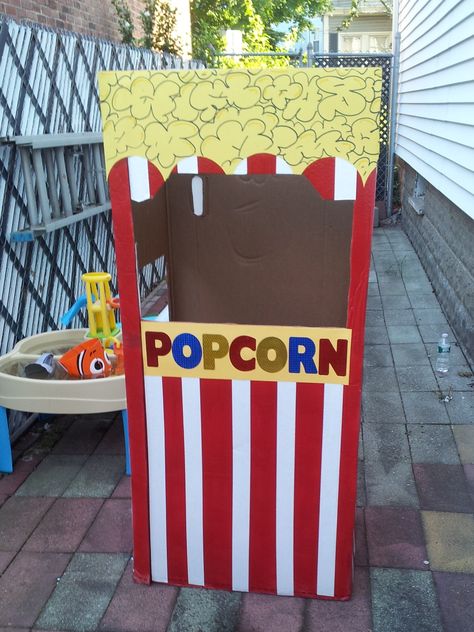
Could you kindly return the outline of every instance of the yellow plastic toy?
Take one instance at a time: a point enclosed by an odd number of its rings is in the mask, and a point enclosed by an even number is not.
[[[111,296],[110,288],[111,274],[104,272],[90,272],[82,275],[86,290],[87,308],[89,323],[89,328],[88,337],[98,338],[107,343],[108,340],[112,339],[120,333],[120,329],[116,323],[114,311],[119,307],[119,301]]]

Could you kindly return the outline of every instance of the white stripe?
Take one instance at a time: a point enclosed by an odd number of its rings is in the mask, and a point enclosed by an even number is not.
[[[284,159],[277,155],[276,160],[276,173],[279,174],[293,174],[293,171],[291,167]]]
[[[335,172],[334,195],[334,200],[356,200],[357,171],[356,169],[352,164],[345,160],[340,158],[335,158]]]
[[[249,544],[250,522],[250,389],[250,381],[232,380],[232,424],[233,446],[233,478],[232,501],[232,589],[239,591],[248,591],[249,585]]]
[[[146,421],[147,425],[148,458],[150,517],[151,576],[153,581],[168,583],[167,553],[167,528],[166,503],[165,446],[164,419],[163,401],[162,378],[155,376],[145,376]]]
[[[141,202],[150,199],[150,191],[148,167],[148,162],[146,158],[137,156],[128,157],[129,182],[130,186],[131,199],[136,202]]]
[[[198,160],[197,156],[192,156],[182,159],[177,165],[177,172],[180,174],[199,174],[198,167]]]
[[[244,175],[248,173],[247,160],[246,158],[239,163],[234,172],[235,175]]]
[[[279,382],[277,386],[277,450],[276,473],[276,565],[277,595],[294,595],[294,590],[294,480],[295,458],[295,425],[296,403],[296,382]]]
[[[334,596],[338,507],[339,475],[341,441],[342,419],[343,386],[335,384],[325,384],[324,391],[322,448],[321,469],[319,529],[318,548],[317,579],[317,594],[321,596]]]
[[[196,585],[204,585],[203,536],[203,505],[202,482],[202,462],[200,402],[200,380],[196,378],[182,378],[183,421],[184,435],[185,479],[186,514],[187,561],[188,571],[188,583]]]

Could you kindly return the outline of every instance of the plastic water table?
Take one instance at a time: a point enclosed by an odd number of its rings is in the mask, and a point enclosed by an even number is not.
[[[0,472],[13,472],[12,455],[6,409],[35,413],[64,414],[83,414],[122,411],[126,457],[126,473],[130,474],[128,431],[128,419],[126,406],[125,383],[124,375],[115,375],[99,379],[77,380],[68,379],[62,380],[54,379],[40,380],[23,377],[21,367],[29,362],[33,362],[44,352],[53,352],[56,357],[60,357],[64,352],[83,341],[87,333],[87,329],[74,329],[44,333],[27,338],[19,342],[12,351],[0,358]]]

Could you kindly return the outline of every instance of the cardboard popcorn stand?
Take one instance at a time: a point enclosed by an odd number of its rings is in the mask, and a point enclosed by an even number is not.
[[[111,196],[123,331],[131,455],[134,546],[134,577],[138,581],[345,600],[351,596],[363,343],[378,143],[380,72],[379,68],[312,69],[106,72],[99,77],[107,168]],[[141,319],[136,270],[164,255],[169,291],[169,312],[152,321]]]

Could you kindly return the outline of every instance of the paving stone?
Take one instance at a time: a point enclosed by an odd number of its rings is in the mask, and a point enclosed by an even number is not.
[[[130,556],[122,554],[104,554],[76,553],[42,612],[36,623],[37,627],[49,630],[64,629],[74,632],[86,632],[96,630],[101,619],[110,602]]]
[[[132,542],[131,507],[131,503],[129,499],[120,499],[109,499],[105,501],[82,543],[80,547],[80,551],[97,552],[131,552],[133,547]]]
[[[394,369],[391,367],[368,367],[364,369],[363,387],[366,392],[398,392],[398,384]]]
[[[366,505],[365,480],[365,475],[364,462],[361,460],[358,461],[357,478],[357,506],[362,506],[362,507]]]
[[[421,339],[419,334],[418,329],[415,325],[387,325],[387,331],[390,342],[393,345],[397,344],[420,343]]]
[[[425,366],[401,367],[397,367],[397,375],[400,391],[438,391],[438,384],[432,369],[429,364]]]
[[[424,425],[413,424],[408,427],[408,435],[413,462],[418,463],[448,464],[459,465],[459,459],[457,447],[452,432],[451,427],[447,425],[436,425],[432,424]]]
[[[304,628],[305,632],[368,632],[371,628],[370,595],[370,586],[368,569],[356,567],[354,571],[353,593],[351,599],[347,601],[338,601],[308,600]],[[269,627],[264,630],[278,630],[283,632],[285,628]]]
[[[417,485],[420,507],[425,510],[455,512],[474,512],[474,506],[465,477],[462,465],[427,464],[414,464],[413,469]]]
[[[474,540],[474,518],[472,514],[423,511],[422,516],[425,533],[428,555],[431,569],[440,571],[466,573],[474,573],[474,548],[472,544]]]
[[[124,443],[123,426],[121,415],[120,412],[102,438],[95,449],[94,454],[99,454],[120,455],[124,454],[125,447]]]
[[[112,495],[113,498],[131,498],[131,477],[125,474],[120,480],[114,491]]]
[[[26,461],[22,459],[17,460],[14,465],[14,471],[9,474],[3,474],[0,480],[0,494],[6,496],[13,495],[16,491],[41,461],[42,457],[36,456],[38,457],[31,457]]]
[[[453,398],[447,405],[448,413],[452,424],[474,424],[474,392],[457,392],[453,394]]]
[[[0,625],[4,626],[31,627],[34,623],[50,594],[56,586],[57,578],[61,576],[69,561],[70,556],[66,554],[25,552],[21,551],[0,578]]]
[[[54,497],[61,496],[62,494],[80,470],[87,457],[86,455],[69,455],[48,455],[15,493],[20,496],[49,496]]]
[[[111,495],[122,476],[125,468],[124,456],[106,455],[92,455],[88,459],[80,471],[70,485],[64,492],[64,497],[108,497]]]
[[[370,566],[409,568],[423,570],[428,569],[424,563],[427,557],[424,541],[424,536],[420,514],[419,510],[402,507],[368,507],[365,514],[369,559]]]
[[[382,304],[380,296],[375,296],[369,295],[367,299],[367,310],[382,310]]]
[[[428,309],[435,309],[439,307],[439,303],[433,291],[426,293],[416,293],[410,295],[410,301],[413,308]]]
[[[402,462],[396,463],[392,468],[386,468],[382,462],[378,461],[376,462],[365,462],[366,491],[367,497],[367,506],[376,505],[380,506],[391,505],[398,506],[419,507],[418,498],[411,465],[408,463]]]
[[[442,333],[448,333],[449,338],[452,342],[455,338],[453,333],[451,329],[445,325],[428,324],[424,325],[419,325],[418,328],[423,341],[425,344],[430,343],[437,343],[439,340]]]
[[[0,550],[7,551],[15,551],[21,548],[21,547],[36,527],[53,502],[54,498],[24,498],[13,496],[0,508]]]
[[[96,415],[83,415],[77,416],[73,423],[53,449],[53,454],[72,454],[87,455],[92,453],[110,426],[112,419],[111,414],[99,417]]]
[[[444,628],[444,632],[472,632],[474,617],[474,575],[452,573],[434,572],[433,576],[438,596]]]
[[[302,629],[304,617],[305,601],[302,599],[291,597],[280,597],[268,595],[245,594],[242,598],[241,614],[239,623],[236,629],[239,632],[265,632],[268,630],[288,630],[288,632],[298,632]]]
[[[179,588],[153,583],[149,585],[138,584],[133,581],[133,564],[129,562],[100,625],[101,630],[112,632],[166,632],[175,604]]]
[[[414,314],[417,324],[422,325],[440,325],[442,326],[448,324],[445,316],[441,309],[439,308],[414,308]]]
[[[464,464],[463,467],[467,482],[471,494],[471,498],[474,500],[474,464]]]
[[[371,572],[373,618],[373,632],[443,632],[434,584],[431,573],[415,570],[402,570],[396,569],[374,568]]]
[[[388,295],[383,295],[381,298],[384,311],[385,310],[396,309],[396,310],[405,309],[411,309],[411,304],[409,300],[407,294],[403,295],[394,295],[396,296]]]
[[[405,411],[407,423],[438,424],[449,423],[449,419],[446,410],[445,403],[441,402],[436,392],[402,392],[401,394]]]
[[[434,372],[439,386],[442,391],[448,391],[452,388],[452,391],[459,391],[474,392],[474,374],[466,365],[462,366],[450,366],[449,370],[447,374],[438,374]]]
[[[382,310],[368,310],[366,316],[366,325],[371,327],[376,326],[385,326],[384,314]]]
[[[454,425],[452,429],[459,454],[461,463],[468,464],[474,464],[474,425]]]
[[[395,344],[391,346],[395,367],[431,366],[428,353],[423,343],[409,343],[407,344]]]
[[[0,494],[0,508],[8,498],[9,496],[5,494]]]
[[[15,556],[16,555],[16,551],[0,551],[0,574],[1,576],[10,563]]]
[[[102,499],[72,499],[58,498],[43,518],[24,546],[24,550],[34,551],[61,552],[75,552],[97,514],[102,504]]]
[[[403,281],[398,264],[397,265],[383,272],[377,272],[377,278],[379,285],[388,285],[394,282],[398,282]]]
[[[385,326],[368,326],[365,330],[365,344],[379,344],[388,345],[388,337],[387,330]]]
[[[374,296],[379,297],[380,295],[377,283],[373,283],[369,282],[368,287],[368,297]]]
[[[406,291],[409,296],[420,293],[425,294],[429,293],[433,289],[431,284],[427,278],[419,280],[419,279],[410,280],[412,279],[405,279],[404,283],[405,285]]]
[[[411,459],[405,425],[401,424],[383,424],[372,423],[370,424],[365,424],[363,429],[364,443],[364,454],[365,462],[381,462],[386,468],[390,468],[401,462],[410,463]]]
[[[167,632],[194,632],[200,630],[208,632],[230,632],[234,630],[238,619],[241,597],[240,593],[235,593],[194,588],[182,588],[179,593]]]
[[[405,419],[401,398],[399,392],[394,392],[386,393],[382,392],[374,393],[367,393],[363,392],[363,409],[364,421],[368,423],[404,423]]]
[[[365,518],[365,510],[361,507],[356,507],[355,524],[355,557],[354,561],[356,566],[368,566],[368,555],[366,531]]]
[[[372,366],[381,367],[389,367],[393,366],[393,362],[390,345],[366,345],[364,351],[364,366],[368,367]]]
[[[387,309],[383,311],[385,319],[386,324],[391,326],[396,325],[415,325],[415,321],[412,309]]]
[[[368,281],[370,283],[376,283],[377,281],[377,275],[374,269],[371,268],[369,272],[369,276]]]
[[[379,288],[381,296],[399,296],[406,297],[407,295],[404,282],[397,279],[395,280],[383,283],[379,283]]]

